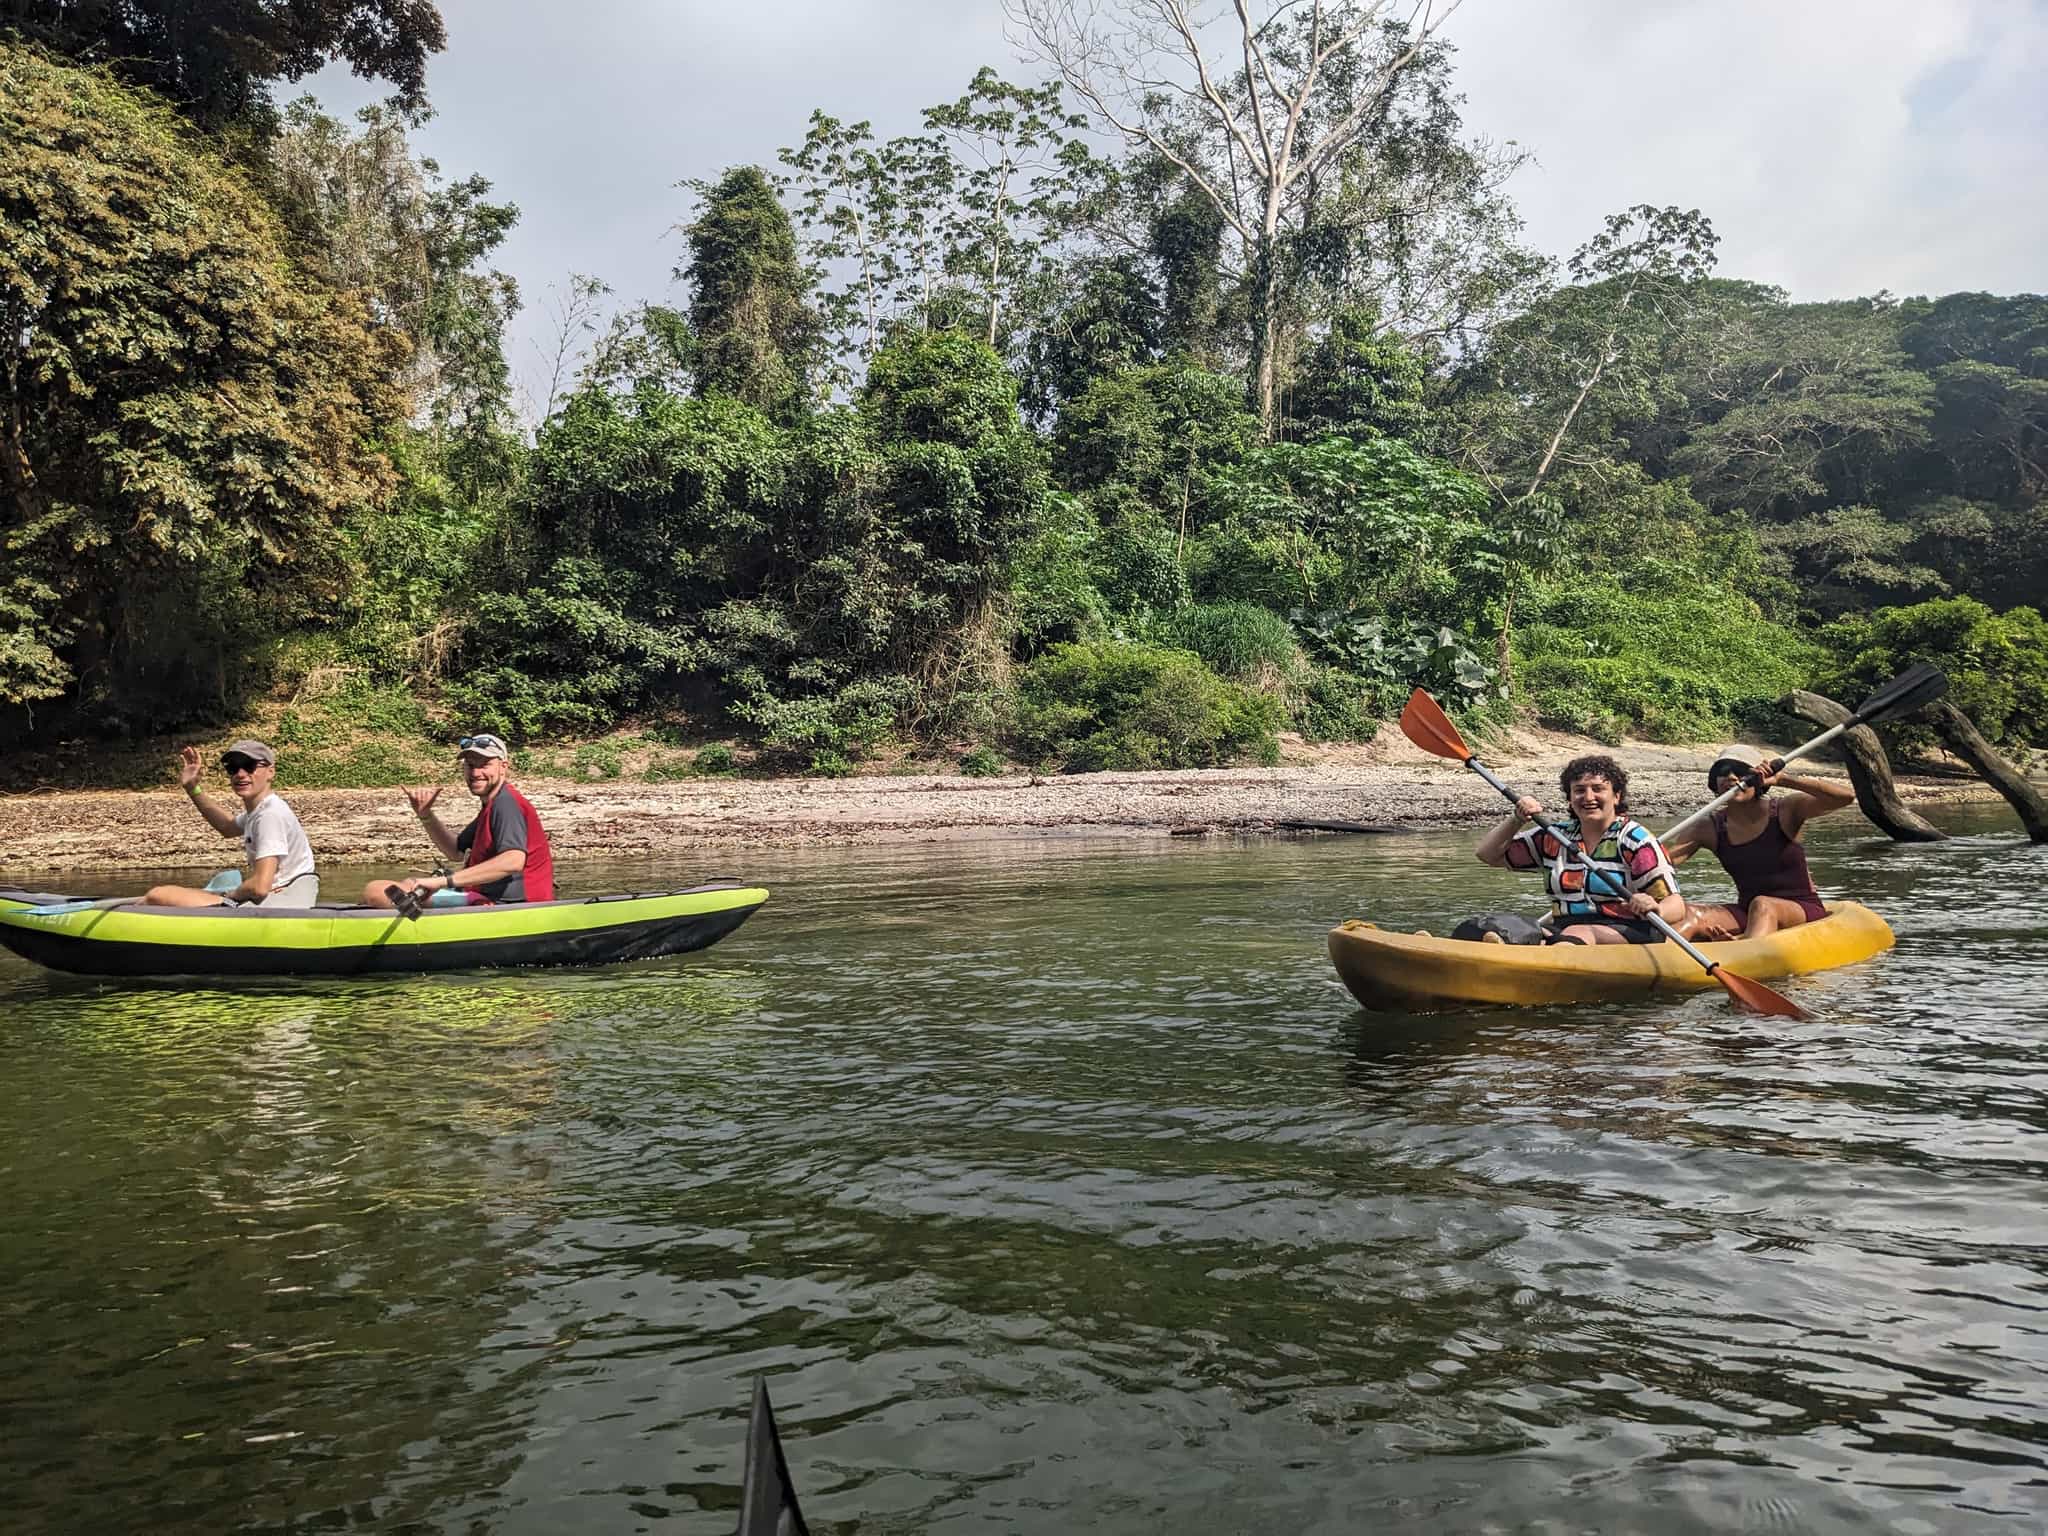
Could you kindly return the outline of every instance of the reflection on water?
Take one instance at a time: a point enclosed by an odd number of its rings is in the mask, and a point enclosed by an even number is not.
[[[819,1530],[1352,1530],[1400,1521],[1452,1530],[2034,1530],[2048,1501],[2047,924],[2001,903],[2048,877],[2048,858],[1988,814],[1939,847],[1902,848],[1817,827],[1822,882],[1891,916],[1900,948],[1866,967],[1784,983],[1812,1022],[1750,1020],[1713,992],[1641,1005],[1406,1018],[1360,1014],[1328,971],[1322,934],[1344,915],[1438,930],[1505,895],[1457,836],[1158,844],[1078,839],[718,858],[777,892],[771,906],[712,952],[631,969],[283,984],[99,985],[0,960],[1,1162],[1,1476],[12,1530],[92,1530],[133,1509],[155,1530],[730,1531],[749,1377],[768,1371],[807,1510]],[[704,870],[646,863],[577,872],[585,888],[670,886]]]

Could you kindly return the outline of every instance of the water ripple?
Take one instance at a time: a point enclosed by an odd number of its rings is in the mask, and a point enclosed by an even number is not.
[[[750,1378],[768,1373],[812,1524],[822,1530],[1254,1530],[1805,1531],[2037,1529],[2048,1496],[2048,1014],[2048,931],[1994,901],[2032,851],[1990,822],[1930,849],[1824,838],[1822,872],[1893,918],[1900,949],[1868,967],[1788,983],[1812,1022],[1747,1020],[1713,993],[1635,1006],[1394,1018],[1359,1014],[1328,973],[1322,931],[1347,914],[1436,929],[1503,896],[1453,837],[1166,846],[1077,840],[761,857],[776,902],[709,955],[611,972],[217,986],[81,984],[0,960],[0,1175],[0,1368],[11,1530],[95,1529],[108,1507],[148,1507],[155,1530],[730,1530]],[[661,885],[680,872],[651,863],[589,873],[602,884]]]

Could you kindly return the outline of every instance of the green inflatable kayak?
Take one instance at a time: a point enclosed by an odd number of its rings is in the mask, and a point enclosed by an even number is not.
[[[664,893],[608,895],[540,903],[424,909],[414,918],[384,909],[336,906],[290,909],[252,907],[176,908],[147,906],[134,899],[86,899],[22,891],[0,891],[0,946],[52,969],[97,976],[304,976],[409,973],[480,968],[607,965],[685,953],[707,947],[733,931],[769,898],[765,889],[714,884]]]

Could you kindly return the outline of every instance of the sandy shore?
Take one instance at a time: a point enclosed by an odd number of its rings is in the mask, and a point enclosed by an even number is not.
[[[1285,821],[1338,821],[1418,827],[1480,821],[1500,813],[1501,801],[1483,783],[1389,732],[1369,745],[1317,749],[1288,742],[1289,761],[1275,768],[971,779],[955,775],[637,783],[522,782],[564,856],[645,855],[706,846],[802,846],[944,840],[1088,830],[1164,835],[1274,830]],[[194,814],[167,776],[166,787],[155,792],[57,792],[0,797],[0,885],[8,874],[220,865],[226,845]],[[321,859],[332,863],[421,863],[427,848],[401,792],[392,789],[292,791],[286,765],[280,787],[297,810]],[[1630,771],[1632,806],[1656,828],[1707,799],[1703,779],[1714,748],[1629,743],[1613,751]],[[1565,760],[1598,744],[1557,733],[1518,729],[1484,754],[1500,776],[1556,805],[1555,776]],[[1989,799],[1993,792],[1972,780],[1905,780],[1901,792],[1915,802]],[[459,786],[444,790],[443,812],[452,821],[471,805]]]

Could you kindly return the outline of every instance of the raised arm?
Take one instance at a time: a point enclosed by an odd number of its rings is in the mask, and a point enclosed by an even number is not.
[[[439,786],[429,788],[407,789],[406,794],[411,806],[433,844],[444,858],[452,862],[460,857],[456,833],[447,828],[432,808],[441,791]]]
[[[177,770],[179,783],[203,818],[222,836],[228,838],[238,837],[240,830],[236,824],[234,814],[211,801],[197,786],[203,765],[197,748],[188,745],[181,749]]]
[[[1807,821],[1843,809],[1855,802],[1855,791],[1851,785],[1841,780],[1788,774],[1780,770],[1763,776],[1760,782],[1765,786],[1788,791],[1779,814],[1783,828],[1788,836],[1797,836]]]
[[[1515,836],[1529,820],[1542,815],[1542,805],[1534,797],[1525,795],[1518,799],[1513,812],[1492,828],[1475,850],[1479,861],[1492,867],[1508,867],[1507,851]]]

